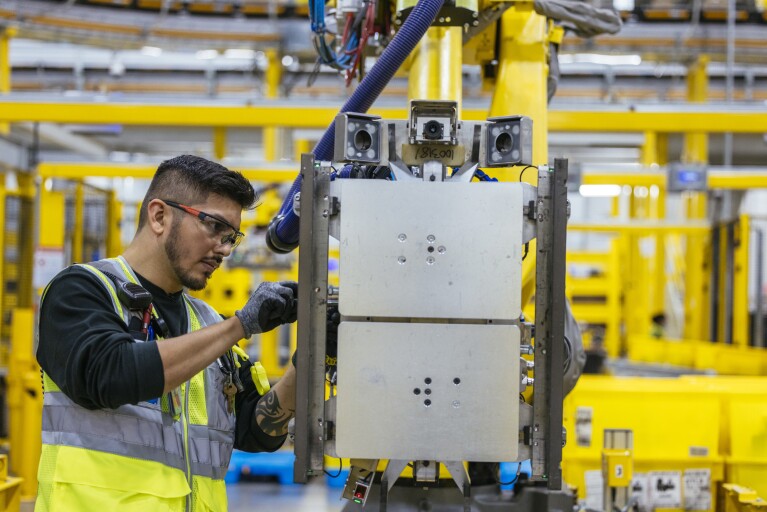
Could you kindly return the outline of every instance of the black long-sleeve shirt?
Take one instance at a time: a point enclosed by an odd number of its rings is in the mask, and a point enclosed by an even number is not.
[[[114,408],[160,397],[164,389],[164,372],[157,342],[136,342],[119,314],[115,310],[110,294],[96,276],[82,268],[74,266],[64,270],[50,285],[41,304],[37,358],[41,367],[68,397],[86,409]],[[236,427],[235,432],[235,447],[245,451],[273,451],[283,444],[286,436],[270,436],[262,431],[255,420],[255,408],[260,397],[250,376],[250,362],[244,361],[239,371],[245,389],[235,396]],[[152,294],[154,307],[167,324],[172,337],[185,334],[188,326],[187,310],[182,292],[168,294],[141,276],[138,276],[142,286]]]

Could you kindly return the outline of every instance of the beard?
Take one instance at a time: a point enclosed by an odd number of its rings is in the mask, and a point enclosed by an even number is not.
[[[183,269],[180,262],[182,253],[179,241],[179,226],[175,224],[171,226],[171,231],[165,243],[166,254],[172,269],[181,284],[185,287],[191,290],[196,291],[204,289],[211,274],[206,272],[203,277],[195,277],[190,271]]]

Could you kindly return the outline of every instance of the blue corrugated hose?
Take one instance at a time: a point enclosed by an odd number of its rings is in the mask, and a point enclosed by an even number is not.
[[[398,69],[415,47],[431,25],[445,0],[420,0],[376,63],[341,109],[339,113],[350,112],[366,113]],[[294,182],[277,216],[272,220],[266,235],[267,245],[277,253],[289,253],[298,246],[299,228],[299,218],[293,211],[293,198],[301,187],[301,176],[299,175]],[[335,132],[334,119],[313,151],[316,160],[332,160]]]

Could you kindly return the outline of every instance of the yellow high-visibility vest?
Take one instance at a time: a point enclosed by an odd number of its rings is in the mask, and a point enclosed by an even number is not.
[[[180,387],[181,407],[172,415],[167,396],[157,401],[120,406],[116,409],[88,410],[76,404],[64,394],[48,375],[44,374],[43,442],[38,474],[39,487],[35,510],[39,512],[73,511],[136,512],[177,511],[196,512],[228,510],[224,479],[234,443],[235,416],[228,411],[223,389],[225,377],[215,361]],[[128,324],[133,313],[120,303],[113,282],[102,272],[108,272],[136,283],[137,278],[122,256],[81,266],[96,275],[109,292],[116,312]],[[184,294],[189,319],[188,332],[219,322],[222,318],[203,301]]]

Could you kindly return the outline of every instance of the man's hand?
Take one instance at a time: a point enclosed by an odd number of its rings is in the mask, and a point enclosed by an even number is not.
[[[265,282],[261,283],[243,308],[234,313],[242,324],[245,334],[245,338],[249,338],[254,334],[270,331],[281,324],[295,322],[297,315],[297,298],[298,284],[292,281],[277,282]]]

